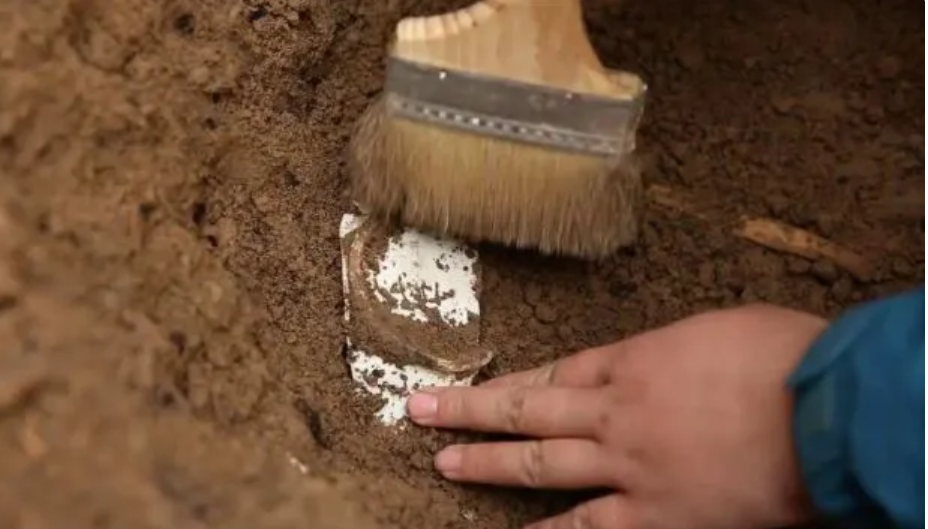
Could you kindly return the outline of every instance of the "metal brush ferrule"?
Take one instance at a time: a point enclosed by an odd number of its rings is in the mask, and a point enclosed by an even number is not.
[[[620,156],[634,149],[634,136],[644,105],[644,91],[636,98],[625,100],[555,89],[548,87],[431,66],[391,57],[388,64],[385,87],[387,110],[405,118],[526,143],[608,157]]]

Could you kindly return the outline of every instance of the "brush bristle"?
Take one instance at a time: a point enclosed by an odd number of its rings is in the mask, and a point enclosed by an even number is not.
[[[541,252],[591,259],[601,258],[634,241],[637,235],[639,206],[642,189],[640,171],[632,155],[610,159],[540,147],[403,119],[386,113],[382,99],[371,106],[359,122],[350,146],[350,169],[353,198],[372,213],[426,231],[473,241],[485,241],[521,248],[533,248]]]

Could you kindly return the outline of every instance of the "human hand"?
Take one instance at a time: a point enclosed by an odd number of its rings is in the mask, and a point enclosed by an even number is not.
[[[792,400],[785,381],[825,325],[821,318],[781,308],[760,305],[702,314],[611,345],[588,350],[543,367],[501,377],[472,388],[435,388],[412,396],[407,407],[412,420],[424,426],[515,434],[531,440],[450,446],[436,455],[435,466],[446,477],[455,481],[538,488],[610,488],[617,492],[585,503],[567,513],[529,526],[533,529],[755,529],[802,523],[810,517],[791,437]]]

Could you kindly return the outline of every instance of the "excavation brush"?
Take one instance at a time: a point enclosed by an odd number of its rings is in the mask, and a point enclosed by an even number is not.
[[[635,134],[643,109],[645,85],[635,74],[605,69],[587,38],[579,0],[486,0],[461,10],[437,16],[406,18],[398,24],[389,54],[384,91],[359,120],[350,145],[350,169],[354,199],[370,214],[435,234],[476,242],[487,242],[584,258],[601,258],[636,240],[642,191],[641,175],[635,160]]]

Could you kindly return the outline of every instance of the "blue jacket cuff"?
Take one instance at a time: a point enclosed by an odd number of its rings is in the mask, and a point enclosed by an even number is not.
[[[793,419],[794,439],[805,482],[813,501],[824,516],[847,528],[892,527],[905,528],[924,527],[924,377],[925,310],[923,286],[913,291],[856,307],[837,319],[816,341],[789,380],[796,401]]]

